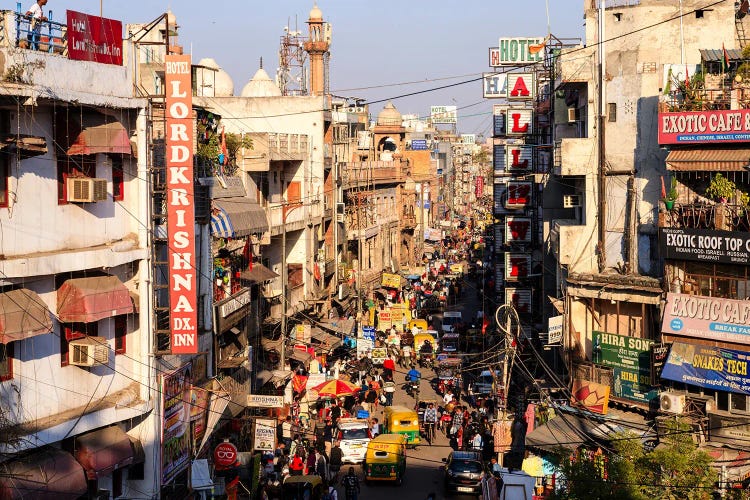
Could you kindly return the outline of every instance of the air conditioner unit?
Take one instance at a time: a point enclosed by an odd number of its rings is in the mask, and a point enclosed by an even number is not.
[[[108,199],[107,188],[107,179],[79,177],[69,177],[67,180],[67,201],[81,203],[104,201]]]
[[[686,403],[689,403],[700,411],[706,414],[709,412],[713,412],[716,408],[716,402],[714,398],[709,396],[702,395],[688,394],[686,397]]]
[[[563,195],[563,208],[573,208],[580,207],[582,202],[581,195]]]
[[[677,414],[681,414],[684,412],[686,399],[684,394],[678,394],[667,391],[659,394],[660,411],[667,413]]]
[[[86,337],[84,338],[70,341],[69,346],[69,362],[71,365],[88,367],[98,365],[107,364],[109,357],[109,349],[106,337]]]
[[[344,223],[345,219],[345,203],[339,203],[336,203],[336,222],[339,223]]]
[[[577,108],[572,107],[567,109],[568,117],[568,122],[571,123],[578,121],[578,112]]]

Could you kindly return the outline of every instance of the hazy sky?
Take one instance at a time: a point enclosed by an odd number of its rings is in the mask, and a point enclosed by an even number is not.
[[[336,95],[360,97],[372,101],[392,98],[400,112],[429,116],[429,105],[455,105],[459,107],[458,130],[463,133],[490,133],[492,101],[483,100],[481,82],[475,82],[414,96],[398,98],[402,94],[431,89],[472,79],[488,70],[488,48],[497,46],[499,37],[546,36],[548,23],[545,0],[432,0],[318,0],[325,21],[332,23],[331,70],[330,89]],[[180,42],[196,63],[203,57],[211,57],[233,77],[236,95],[257,70],[262,56],[264,68],[273,79],[277,68],[279,43],[285,26],[307,32],[306,21],[314,2],[310,0],[212,0],[49,0],[47,8],[53,11],[53,20],[63,20],[67,9],[99,15],[101,2],[104,17],[121,20],[125,24],[151,21],[170,8],[175,13],[179,27]],[[548,0],[550,30],[558,38],[583,38],[583,0]],[[371,112],[376,113],[383,107],[383,103],[371,105]]]

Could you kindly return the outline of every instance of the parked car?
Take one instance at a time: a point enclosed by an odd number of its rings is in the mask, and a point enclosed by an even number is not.
[[[337,428],[338,432],[337,437],[342,453],[342,463],[358,464],[364,461],[367,446],[371,439],[370,431],[367,419],[340,418],[337,423]]]
[[[481,479],[482,473],[484,469],[480,454],[476,452],[452,451],[448,457],[443,459],[445,463],[445,469],[444,484],[446,493],[454,492],[459,493],[482,494]]]

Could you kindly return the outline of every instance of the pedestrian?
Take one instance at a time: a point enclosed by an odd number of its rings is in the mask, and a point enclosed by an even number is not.
[[[285,419],[281,425],[281,441],[285,444],[286,448],[290,448],[292,441],[292,427],[291,416],[287,415]]]
[[[345,487],[346,500],[357,500],[358,496],[360,492],[360,487],[359,480],[355,472],[354,467],[350,467],[347,475],[343,478],[342,482]]]
[[[328,464],[324,454],[318,453],[316,460],[315,469],[315,473],[325,481],[328,476]]]
[[[333,425],[330,419],[328,419],[324,428],[323,436],[325,453],[329,457],[332,449],[332,445],[334,429]]]
[[[379,422],[377,418],[373,418],[371,421],[371,429],[370,427],[371,438],[373,439],[378,435],[380,434],[380,429]]]
[[[289,466],[291,476],[296,476],[303,475],[304,465],[302,459],[298,453],[295,454]]]
[[[47,4],[47,0],[36,0],[36,2],[31,5],[25,14],[29,19],[30,30],[27,39],[32,50],[39,50],[39,43],[41,36],[42,23],[48,20],[43,11],[43,7]]]
[[[334,485],[333,484],[329,484],[327,488],[326,492],[322,498],[322,500],[338,500],[338,494],[336,489]]]
[[[383,390],[385,397],[385,401],[384,406],[392,406],[394,394],[396,389],[396,385],[391,376],[390,380],[385,381],[383,385]]]
[[[334,442],[330,455],[329,468],[329,480],[330,484],[335,484],[337,477],[342,465],[343,461],[343,454],[338,442]]]
[[[308,452],[308,453],[305,465],[307,474],[314,474],[316,469],[317,459],[317,455],[315,450],[312,447]]]

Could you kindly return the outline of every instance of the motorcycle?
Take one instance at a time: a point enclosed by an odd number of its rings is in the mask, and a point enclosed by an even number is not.
[[[408,394],[415,399],[417,399],[419,394],[419,381],[407,381],[406,386],[406,390],[407,394]]]
[[[419,363],[421,367],[425,368],[434,369],[434,356],[433,352],[426,352],[422,351],[424,352],[420,352],[420,356]]]

